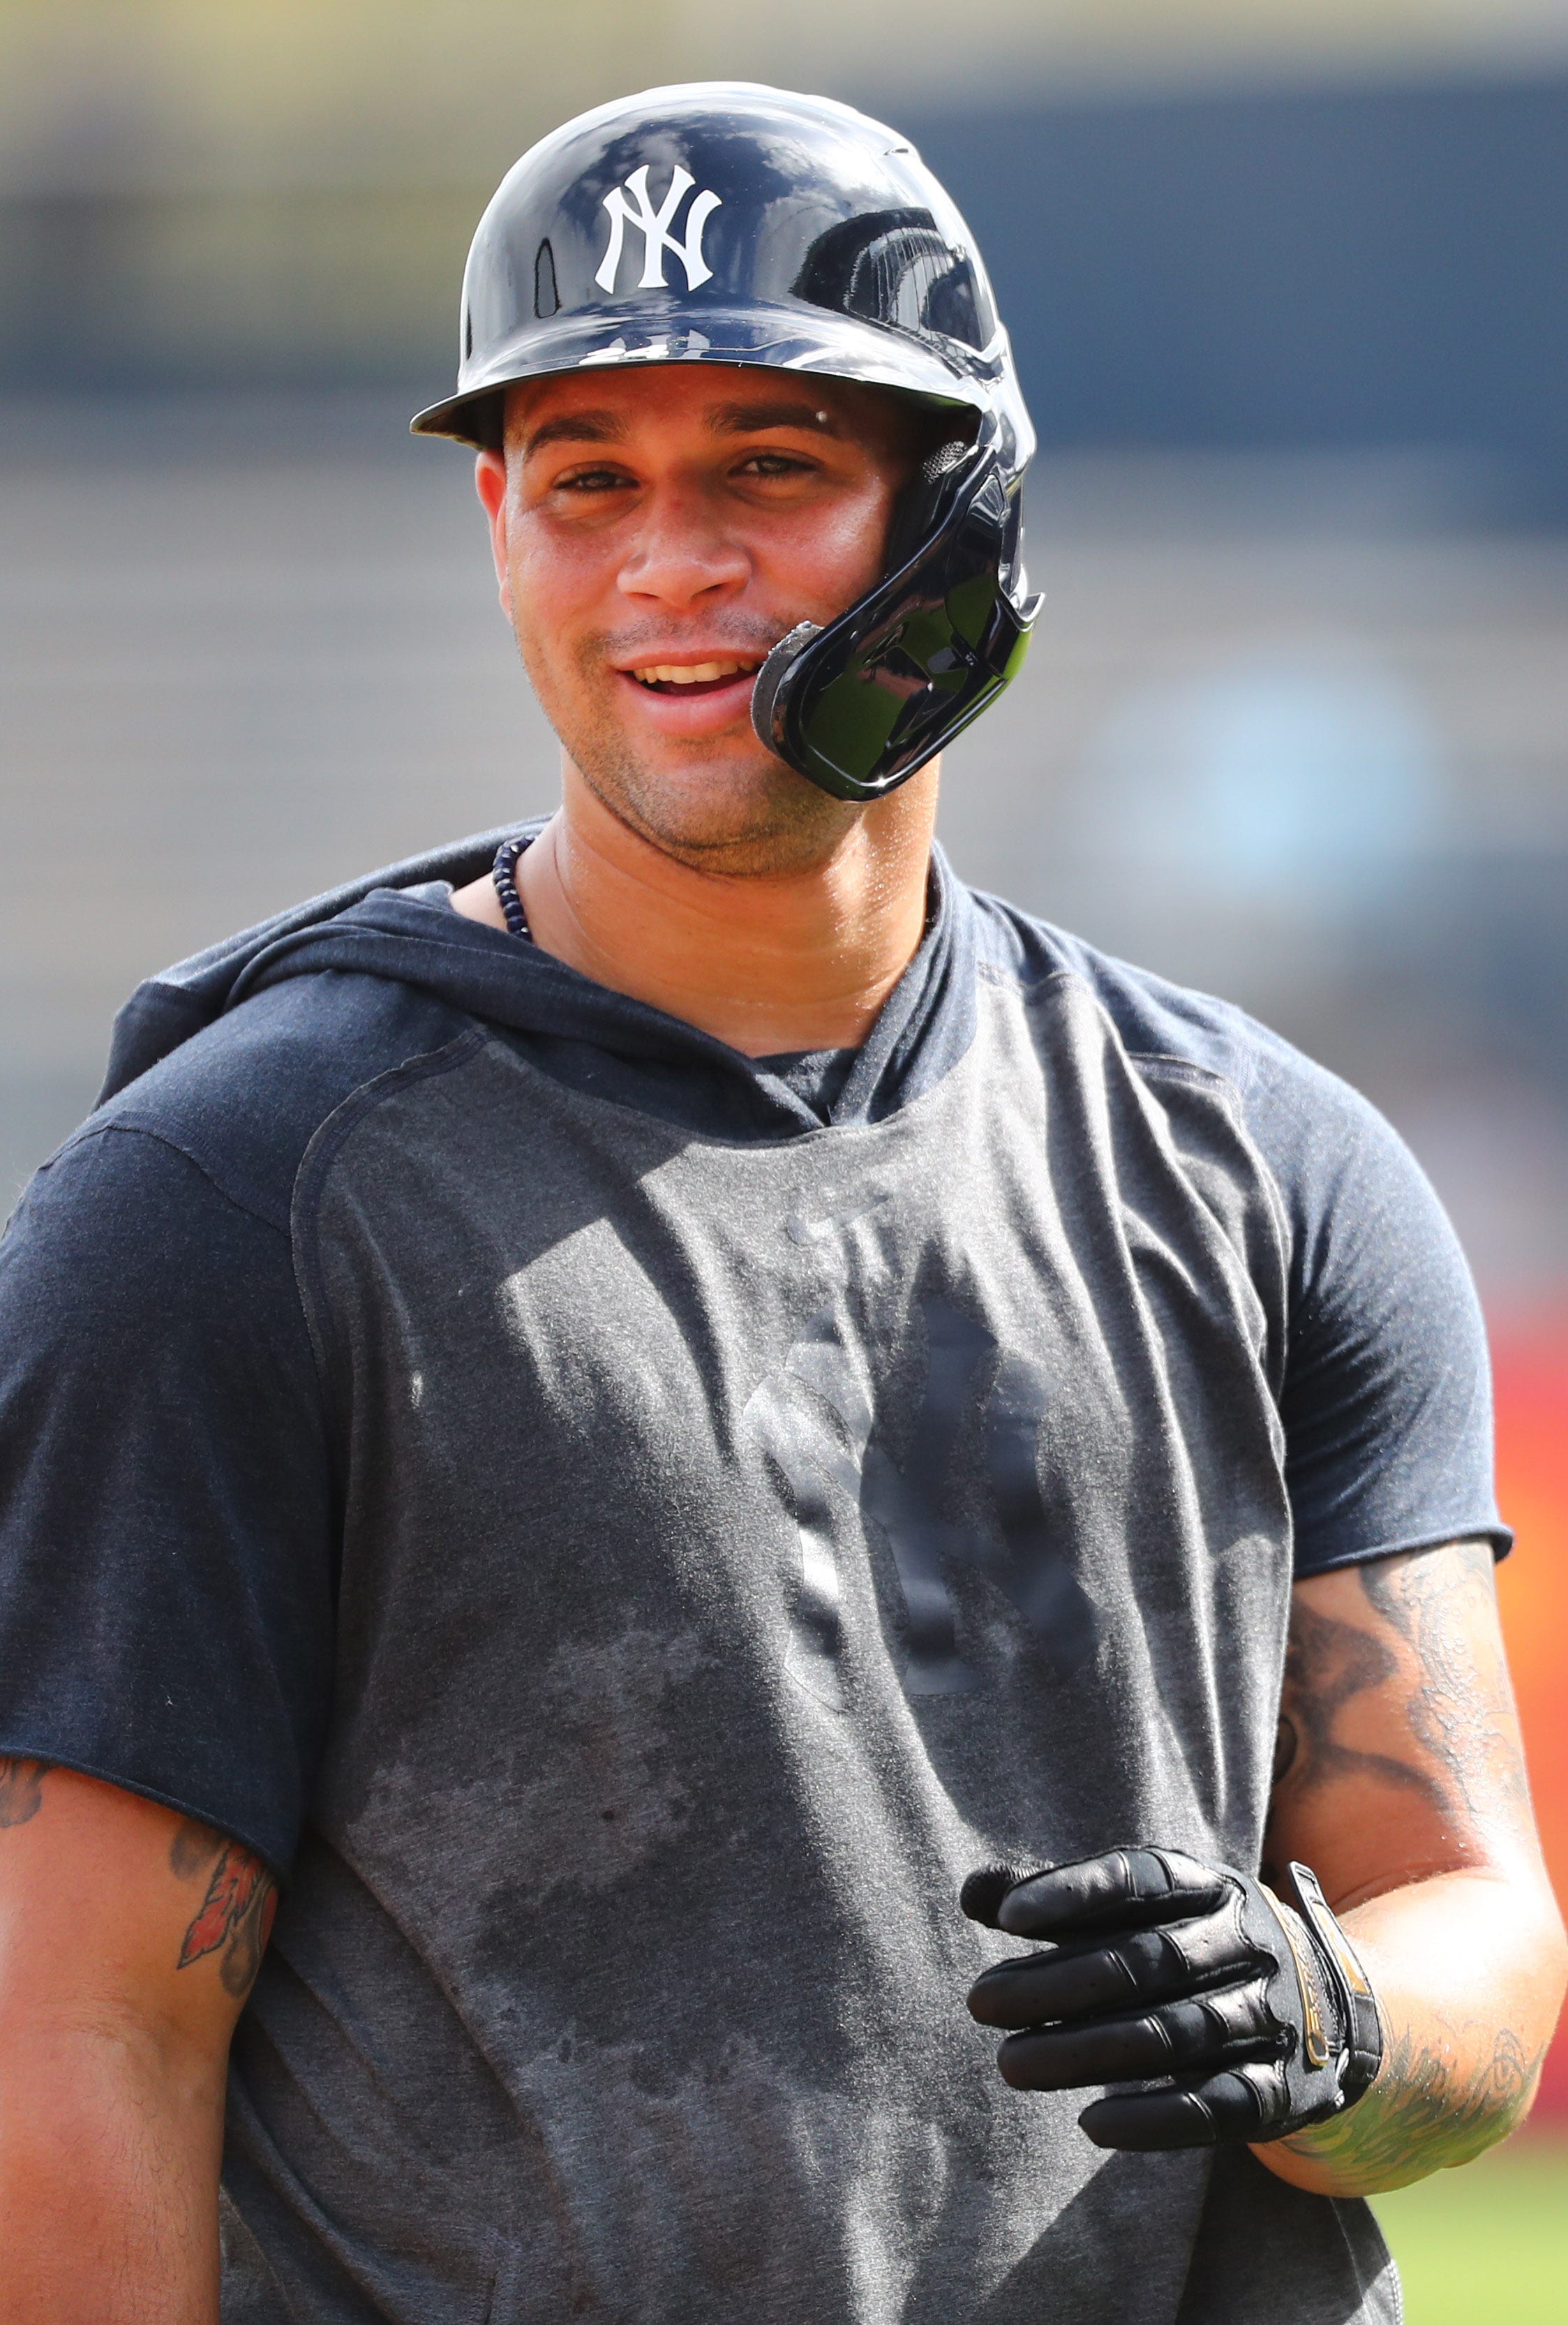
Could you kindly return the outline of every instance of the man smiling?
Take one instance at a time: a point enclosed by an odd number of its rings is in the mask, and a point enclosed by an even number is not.
[[[895,134],[826,101],[724,84],[653,92],[584,116],[523,157],[481,223],[466,283],[458,392],[415,424],[473,445],[504,609],[564,753],[560,810],[323,897],[153,979],[123,1012],[100,1107],[32,1184],[0,1254],[0,2309],[25,2325],[500,2325],[550,2319],[1217,2325],[1396,2318],[1393,2274],[1360,2195],[1473,2155],[1524,2114],[1563,1983],[1563,1939],[1536,1851],[1496,1624],[1486,1356],[1463,1262],[1415,1163],[1360,1100],[1256,1025],[963,889],[933,846],[939,752],[1013,675],[1036,610],[1021,566],[1019,496],[1032,440],[985,278],[953,206]]]
[[[937,421],[876,390],[829,378],[807,383],[674,364],[618,378],[609,403],[603,373],[546,377],[508,390],[503,449],[480,452],[476,484],[489,516],[501,590],[535,687],[565,745],[565,801],[518,866],[529,925],[543,949],[616,990],[651,1003],[750,1055],[857,1047],[920,941],[936,797],[935,767],[869,806],[834,797],[761,746],[751,716],[755,675],[776,642],[805,619],[825,627],[877,583],[898,502]],[[457,910],[504,925],[488,877],[457,893]]]

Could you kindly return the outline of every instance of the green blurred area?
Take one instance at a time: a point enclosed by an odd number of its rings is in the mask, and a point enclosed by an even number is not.
[[[1460,2170],[1441,2172],[1415,2186],[1377,2200],[1375,2209],[1403,2277],[1407,2325],[1552,2325],[1568,2320],[1568,2139],[1537,2134],[1522,2136]]]

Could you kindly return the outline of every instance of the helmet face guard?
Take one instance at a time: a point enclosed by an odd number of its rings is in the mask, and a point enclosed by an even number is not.
[[[986,278],[962,217],[905,139],[843,104],[742,83],[701,83],[650,91],[586,113],[540,143],[508,174],[479,224],[465,275],[458,393],[417,415],[414,431],[498,449],[508,385],[543,375],[642,363],[722,363],[840,378],[903,393],[953,418],[955,442],[943,445],[901,498],[886,577],[845,613],[820,629],[803,623],[772,650],[753,688],[753,723],[761,740],[803,776],[844,800],[872,801],[903,783],[977,716],[1017,672],[1039,600],[1028,597],[1020,558],[1020,492],[1034,439]]]
[[[752,696],[752,721],[759,737],[798,772],[835,796],[862,802],[879,798],[906,781],[985,709],[1019,668],[1040,600],[1014,595],[1021,523],[1019,481],[1009,490],[994,448],[983,440],[972,447],[943,446],[910,492],[928,504],[917,550],[843,616],[826,627],[803,623],[777,644],[759,672]]]

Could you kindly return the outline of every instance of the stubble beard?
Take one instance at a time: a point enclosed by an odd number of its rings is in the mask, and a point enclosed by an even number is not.
[[[807,870],[829,858],[858,818],[853,806],[827,795],[752,738],[724,735],[685,744],[681,781],[674,782],[641,759],[612,708],[618,679],[606,675],[605,641],[587,640],[574,656],[576,685],[563,690],[525,641],[519,644],[540,704],[573,765],[601,806],[636,834],[678,861],[715,875],[745,877],[779,876]],[[769,639],[736,644],[738,652],[767,651]]]

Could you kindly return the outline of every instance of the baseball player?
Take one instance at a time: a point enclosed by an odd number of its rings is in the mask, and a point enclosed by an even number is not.
[[[504,607],[564,753],[560,809],[324,896],[152,980],[120,1015],[104,1099],[30,1189],[0,1248],[0,2300],[5,2325],[1239,2325],[1396,2319],[1397,2288],[1363,2195],[1468,2159],[1522,2117],[1563,1985],[1563,1939],[1537,1854],[1497,1626],[1486,1354],[1470,1281],[1435,1199],[1396,1136],[1358,1097],[1228,1005],[1161,983],[958,883],[932,843],[940,752],[1014,674],[1037,612],[1021,566],[1020,493],[1033,439],[982,264],[954,206],[898,134],[835,102],[719,83],[652,91],[576,119],[520,161],[484,214],[466,272],[458,390],[414,425],[474,447]]]

